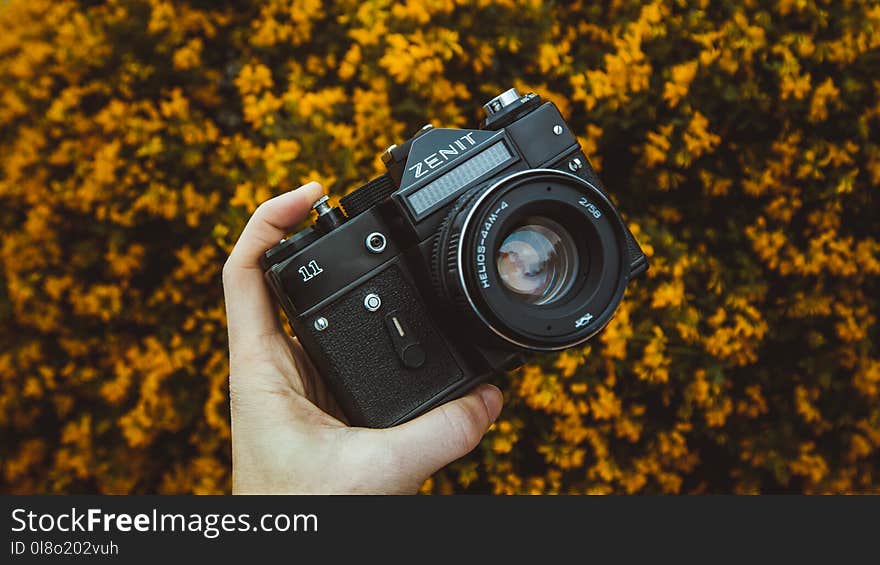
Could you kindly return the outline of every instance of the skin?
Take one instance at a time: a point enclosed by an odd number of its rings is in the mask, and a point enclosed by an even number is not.
[[[466,396],[450,402],[404,424],[392,428],[377,430],[349,426],[298,341],[283,330],[274,303],[266,286],[258,262],[259,257],[307,217],[311,206],[323,193],[320,184],[313,182],[262,203],[251,217],[222,270],[229,334],[233,472],[233,493],[308,493],[413,494],[432,473],[473,450],[498,416],[502,406],[502,393],[492,385],[481,385]]]

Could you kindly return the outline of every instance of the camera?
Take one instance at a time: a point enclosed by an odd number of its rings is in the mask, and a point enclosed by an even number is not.
[[[278,243],[260,258],[266,279],[306,352],[322,376],[352,426],[387,427],[401,423],[464,393],[496,372],[515,368],[535,353],[557,351],[583,344],[607,324],[620,302],[628,281],[647,270],[647,259],[617,211],[556,106],[532,93],[521,95],[513,88],[487,102],[479,129],[434,128],[429,123],[403,144],[390,146],[382,156],[387,172],[359,187],[331,207],[326,196],[314,204],[315,224]]]

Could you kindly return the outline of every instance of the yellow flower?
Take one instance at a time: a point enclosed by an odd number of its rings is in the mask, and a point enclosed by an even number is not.
[[[671,70],[671,80],[665,84],[663,97],[671,108],[677,106],[681,99],[687,95],[691,84],[696,74],[698,66],[698,61],[689,61],[689,62],[674,66]]]
[[[698,157],[704,153],[711,152],[720,142],[721,138],[708,130],[708,119],[701,113],[697,110],[693,115],[687,130],[683,137],[687,151],[693,157]]]
[[[245,64],[234,81],[241,95],[245,96],[253,94],[258,94],[273,87],[273,81],[270,69],[266,66],[258,63]]]
[[[818,122],[824,120],[828,117],[828,111],[827,107],[829,102],[838,100],[839,95],[839,91],[834,84],[833,80],[829,77],[815,89],[810,106],[809,118],[811,122]]]

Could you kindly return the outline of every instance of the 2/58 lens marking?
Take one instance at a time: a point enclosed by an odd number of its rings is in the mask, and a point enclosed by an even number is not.
[[[601,211],[592,203],[585,197],[581,197],[578,202],[578,204],[586,209],[588,213],[596,219],[603,217]]]

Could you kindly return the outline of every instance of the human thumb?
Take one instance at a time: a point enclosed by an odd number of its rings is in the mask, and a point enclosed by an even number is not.
[[[401,470],[419,483],[439,469],[467,454],[475,448],[492,423],[496,420],[501,410],[503,399],[501,391],[493,385],[483,384],[463,397],[440,406],[417,418],[406,423],[384,431],[386,438],[398,458]]]

